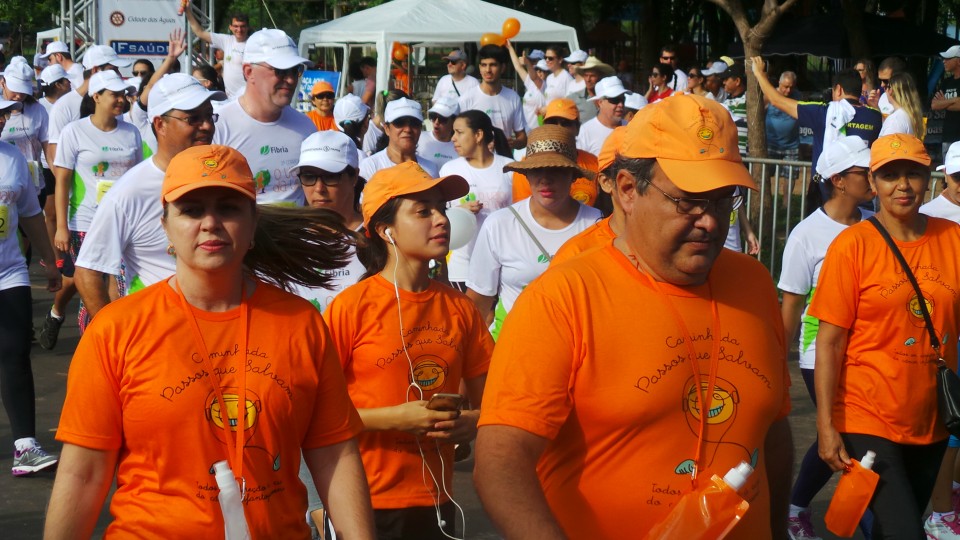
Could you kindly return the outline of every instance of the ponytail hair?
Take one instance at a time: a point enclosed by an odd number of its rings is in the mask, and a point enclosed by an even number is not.
[[[389,200],[375,212],[369,221],[369,227],[361,230],[369,232],[369,239],[365,236],[362,242],[357,244],[357,255],[359,260],[364,266],[366,271],[360,281],[376,275],[384,269],[388,256],[388,244],[376,233],[376,226],[382,223],[390,226],[394,224],[400,201],[397,197]]]
[[[508,138],[502,129],[495,127],[493,128],[494,134],[494,152],[499,155],[513,159],[513,153]]]
[[[487,145],[495,139],[494,127],[490,118],[485,112],[477,110],[468,110],[460,112],[457,118],[464,120],[469,128],[475,131],[481,131],[482,135],[482,144]]]

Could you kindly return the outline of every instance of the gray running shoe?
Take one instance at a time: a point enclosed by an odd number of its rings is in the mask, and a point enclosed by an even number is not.
[[[39,343],[41,347],[48,350],[52,350],[55,346],[57,342],[60,329],[65,319],[61,318],[57,318],[53,316],[48,312],[45,319],[39,335]]]
[[[14,461],[11,473],[15,476],[23,476],[32,474],[57,464],[58,460],[56,456],[48,454],[38,446],[21,451],[16,451],[14,455]]]

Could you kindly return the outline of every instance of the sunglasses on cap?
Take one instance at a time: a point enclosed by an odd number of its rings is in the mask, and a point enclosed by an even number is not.
[[[422,127],[421,121],[413,117],[401,117],[389,123],[392,127],[401,128]]]
[[[446,117],[436,114],[432,114],[428,116],[430,120],[435,123],[446,123],[452,121],[454,117]]]
[[[330,92],[325,92],[314,95],[313,98],[316,99],[327,100],[331,100],[335,97],[334,93]]]
[[[553,117],[544,120],[542,124],[549,124],[558,125],[567,128],[574,127],[578,124],[578,120],[572,120],[564,118],[557,117]]]
[[[277,68],[265,63],[258,63],[255,64],[272,70],[278,79],[295,78],[299,78],[305,72],[305,67],[303,64],[299,64],[293,67],[285,69]]]

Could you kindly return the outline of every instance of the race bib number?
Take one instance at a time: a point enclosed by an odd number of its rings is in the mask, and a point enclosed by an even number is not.
[[[42,174],[41,167],[40,163],[36,161],[27,161],[29,173],[34,185],[39,192],[40,188],[40,183],[42,178]]]
[[[103,198],[113,185],[114,185],[115,181],[111,180],[101,180],[97,182],[97,194],[96,199],[98,205]]]
[[[5,205],[0,205],[0,240],[3,240],[7,238],[9,233],[9,207]]]

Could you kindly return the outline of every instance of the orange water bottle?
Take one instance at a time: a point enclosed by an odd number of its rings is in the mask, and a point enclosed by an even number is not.
[[[879,480],[879,475],[872,470],[876,455],[874,451],[868,451],[861,462],[853,460],[853,465],[842,474],[825,516],[825,522],[827,529],[838,536],[848,538],[853,536],[860,521],[869,504]]]
[[[742,461],[739,465],[731,469],[722,479],[716,475],[695,491],[688,493],[681,498],[664,520],[655,525],[647,534],[647,539],[719,540],[725,537],[749,509],[749,504],[738,493],[754,470],[747,462]]]

